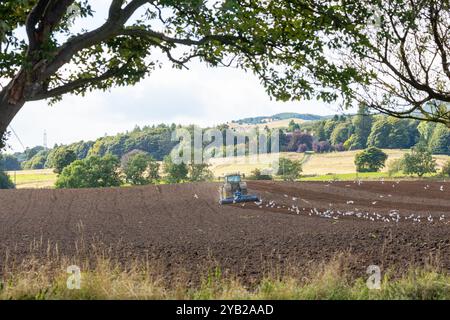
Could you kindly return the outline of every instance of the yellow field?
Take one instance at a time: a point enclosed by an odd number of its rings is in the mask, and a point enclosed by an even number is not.
[[[355,151],[335,152],[330,153],[318,154],[312,155],[311,159],[303,165],[303,174],[312,175],[312,174],[321,175],[331,173],[341,174],[342,173],[352,173],[356,172],[356,168],[354,162],[355,156],[360,150]],[[394,150],[386,149],[382,151],[389,155],[386,163],[392,160],[401,158],[409,150]],[[387,171],[386,167],[381,171]]]
[[[355,173],[356,169],[354,163],[355,154],[361,151],[346,151],[344,152],[336,152],[320,154],[314,154],[308,157],[301,153],[283,153],[279,156],[303,161],[303,170],[302,174],[307,175],[324,175],[330,173],[340,174],[349,173]],[[211,169],[215,176],[221,176],[230,172],[239,172],[248,175],[256,168],[262,170],[270,168],[270,163],[258,162],[254,156],[249,157],[239,157],[235,160],[223,159],[215,159],[211,161]],[[410,150],[388,149],[382,150],[388,154],[387,164],[392,160],[401,158],[406,153]],[[439,169],[446,161],[450,160],[450,156],[439,155],[434,157],[437,161]],[[386,172],[388,167],[384,167],[382,172]]]
[[[274,162],[279,160],[280,154],[275,154],[264,156],[248,156],[244,157],[224,158],[211,159],[209,162],[211,166],[210,169],[216,177],[224,176],[224,174],[238,172],[242,174],[248,175],[255,169],[260,169],[261,171],[268,170],[274,167]],[[303,160],[307,158],[304,154],[296,153],[283,153],[281,157],[286,157],[294,160],[299,159]]]
[[[289,126],[289,122],[292,120],[296,123],[301,124],[307,121],[305,120],[294,118],[288,118],[290,119],[272,121],[270,122],[259,124],[241,124],[243,125],[236,123],[229,123],[230,128],[237,129],[235,128],[246,129],[250,129],[258,127],[261,129],[265,128],[267,126],[269,129],[286,128]]]
[[[31,170],[11,171],[7,173],[10,175],[12,181],[16,184],[16,188],[20,189],[39,188],[52,188],[56,182],[57,176],[53,171],[53,169],[44,169],[42,170]]]

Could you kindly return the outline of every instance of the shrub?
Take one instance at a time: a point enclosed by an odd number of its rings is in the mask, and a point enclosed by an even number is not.
[[[410,153],[405,154],[402,161],[403,163],[403,170],[405,174],[412,175],[416,174],[421,178],[424,174],[431,173],[436,173],[436,160],[432,156],[431,152],[430,152],[424,148],[413,148]]]
[[[382,150],[375,147],[371,147],[355,155],[355,163],[357,172],[378,172],[381,168],[385,166],[385,162],[388,156]]]
[[[4,172],[0,170],[0,189],[11,189],[15,188],[15,187],[9,176]]]
[[[159,178],[159,164],[154,160],[152,156],[146,153],[135,153],[129,157],[123,170],[127,182],[133,185],[143,185],[152,183],[156,182]]]
[[[450,160],[446,162],[442,168],[441,173],[444,176],[450,176]]]
[[[287,146],[287,151],[296,152],[300,152],[299,149],[301,145],[305,145],[307,150],[312,150],[313,138],[310,134],[296,131],[296,132],[292,133],[291,138],[290,136],[289,142]],[[303,150],[305,147],[303,146],[302,147]]]
[[[313,150],[314,152],[319,153],[330,152],[332,148],[329,142],[327,141],[321,141],[317,142],[314,142],[313,145]]]
[[[257,168],[252,171],[250,176],[247,178],[250,180],[272,180],[272,176],[268,174],[263,174],[261,170]]]
[[[22,168],[27,170],[31,170],[44,169],[46,161],[47,161],[48,152],[49,151],[44,150],[40,151],[36,154],[30,159],[29,160],[22,163]]]
[[[403,170],[403,163],[402,159],[394,159],[396,160],[391,160],[388,164],[388,173],[389,177],[391,177],[397,173],[398,173]]]
[[[302,165],[301,161],[297,160],[292,160],[285,158],[281,158],[279,162],[279,166],[278,170],[277,175],[281,176],[283,180],[288,181],[294,181],[294,180],[299,178],[302,171]]]
[[[205,163],[197,164],[191,162],[188,169],[189,180],[193,182],[206,181],[211,181],[215,178],[214,177],[213,173],[208,169],[210,165]]]
[[[18,160],[14,155],[6,154],[0,154],[0,167],[7,171],[12,171],[21,170],[21,166]]]
[[[340,123],[335,127],[330,136],[330,140],[332,144],[343,144],[349,137],[350,136],[351,124],[347,123],[343,122],[345,123]]]
[[[56,183],[56,188],[88,188],[109,187],[120,186],[121,182],[118,171],[119,167],[119,161],[117,157],[111,155],[107,155],[103,157],[91,156],[85,159],[75,161],[65,168],[59,176]]]
[[[63,170],[63,169],[69,165],[77,159],[77,157],[74,151],[66,148],[58,148],[53,155],[53,160],[54,172],[60,174]]]
[[[344,147],[343,143],[338,143],[340,144],[333,145],[332,149],[337,152],[341,152],[345,151],[345,147]]]
[[[188,180],[188,176],[189,170],[187,165],[183,162],[182,162],[178,164],[173,162],[170,156],[166,156],[164,159],[163,165],[163,169],[166,176],[165,178],[168,183],[180,183],[180,182]]]
[[[125,170],[126,169],[131,158],[138,154],[149,154],[146,152],[138,149],[134,149],[130,151],[122,156],[120,160],[121,160],[121,168]]]
[[[305,153],[304,152],[308,151],[308,146],[305,144],[300,144],[298,147],[297,152],[301,153]]]

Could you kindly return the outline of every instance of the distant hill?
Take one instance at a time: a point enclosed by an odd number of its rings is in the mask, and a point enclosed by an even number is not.
[[[281,113],[275,114],[271,116],[262,116],[245,118],[233,121],[233,123],[244,124],[262,124],[275,121],[291,119],[299,119],[305,121],[313,121],[325,119],[329,118],[329,116],[322,116],[311,114],[304,114],[288,112]]]

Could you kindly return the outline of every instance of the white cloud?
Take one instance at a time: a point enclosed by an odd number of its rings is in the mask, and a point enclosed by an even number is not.
[[[69,143],[80,140],[96,139],[106,133],[113,134],[131,129],[136,125],[144,125],[162,123],[198,124],[203,126],[222,123],[244,117],[266,115],[289,111],[303,113],[330,114],[336,111],[320,102],[283,102],[271,101],[257,78],[253,75],[237,69],[209,68],[199,63],[194,63],[189,70],[175,70],[168,66],[157,70],[149,77],[134,87],[113,88],[108,92],[92,92],[83,97],[68,95],[59,103],[50,107],[44,101],[27,103],[14,120],[12,126],[25,146],[42,145],[44,129],[48,132],[48,143],[50,147],[55,143]],[[9,141],[15,151],[22,149],[16,138],[12,136]]]

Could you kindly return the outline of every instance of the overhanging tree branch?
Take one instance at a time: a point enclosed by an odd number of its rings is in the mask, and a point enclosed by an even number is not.
[[[132,27],[128,27],[119,31],[118,34],[123,35],[139,37],[146,38],[151,38],[173,44],[179,44],[189,46],[200,46],[205,44],[209,42],[215,41],[219,42],[223,44],[234,45],[240,41],[250,43],[246,38],[228,35],[206,35],[199,39],[180,38],[176,38],[168,36],[163,33],[147,29],[138,28]]]
[[[117,35],[118,30],[124,26],[125,24],[135,12],[138,9],[149,1],[147,0],[132,0],[123,10],[121,7],[123,1],[114,1],[110,7],[108,19],[103,25],[96,29],[86,33],[76,36],[69,40],[58,49],[52,61],[40,75],[41,80],[48,78],[58,70],[62,66],[70,61],[76,53]]]
[[[449,80],[450,80],[450,63],[448,60],[447,53],[443,45],[443,42],[440,37],[438,29],[438,12],[435,11],[438,9],[436,9],[431,6],[430,7],[430,20],[432,29],[433,37],[441,56],[442,66],[443,69]]]
[[[53,98],[72,92],[83,87],[91,85],[115,77],[119,76],[130,66],[127,62],[119,68],[111,69],[98,76],[79,79],[76,80],[50,90],[41,92],[33,96],[29,101],[34,101],[46,99]]]
[[[32,51],[36,49],[38,42],[36,31],[36,28],[38,23],[44,14],[46,8],[49,4],[51,0],[39,0],[30,13],[27,18],[26,23],[26,30],[28,38],[29,44],[28,52]]]

